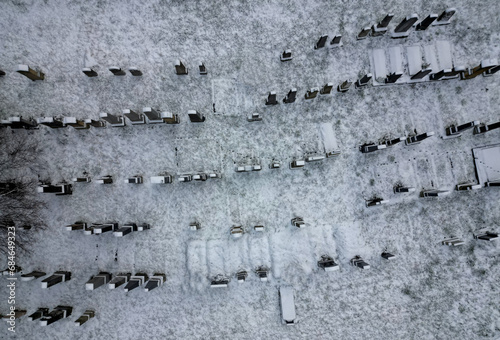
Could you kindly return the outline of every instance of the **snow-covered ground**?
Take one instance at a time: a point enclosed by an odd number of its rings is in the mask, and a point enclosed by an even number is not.
[[[476,181],[471,148],[500,142],[500,130],[474,136],[470,130],[457,139],[441,140],[447,125],[477,120],[488,123],[499,121],[500,76],[386,87],[371,87],[304,100],[306,89],[357,78],[370,71],[370,49],[394,46],[429,45],[439,40],[451,42],[455,64],[473,67],[482,59],[500,58],[500,8],[497,1],[316,1],[206,1],[170,1],[136,2],[19,0],[0,3],[0,68],[8,73],[0,79],[0,119],[18,115],[29,117],[64,116],[98,119],[99,112],[118,114],[124,109],[141,110],[144,106],[180,114],[180,125],[149,125],[87,130],[41,128],[33,131],[2,129],[3,134],[21,134],[41,145],[40,168],[31,176],[54,182],[68,180],[87,171],[94,179],[109,174],[116,180],[113,185],[75,183],[73,196],[41,195],[48,205],[44,215],[48,229],[37,232],[30,253],[19,253],[18,263],[25,272],[37,269],[50,273],[60,269],[72,271],[72,280],[42,291],[40,281],[20,282],[16,292],[16,305],[31,314],[39,307],[74,306],[72,317],[44,328],[24,317],[17,321],[15,335],[2,325],[2,338],[23,339],[248,339],[498,339],[500,335],[499,243],[473,241],[472,233],[480,229],[500,231],[500,192],[495,188],[456,193],[437,199],[420,199],[417,193],[394,195],[393,186],[399,182],[416,188],[453,190],[456,184]],[[389,10],[395,14],[390,30],[411,12],[423,18],[452,6],[458,8],[451,24],[411,33],[408,39],[394,40],[387,36],[356,41],[360,28],[377,23]],[[85,281],[99,272],[164,272],[168,278],[162,287],[147,293],[140,288],[125,294],[124,289],[85,291]],[[90,222],[150,223],[153,229],[119,238],[112,235],[90,236],[64,230],[64,226],[79,220]],[[398,145],[370,154],[359,153],[358,145],[390,135],[397,137],[416,131],[437,133],[417,146]],[[222,171],[222,179],[157,186],[146,179],[166,170],[173,174],[212,170]],[[280,323],[278,287],[291,284],[294,290],[298,325],[289,328]],[[287,162],[310,153],[338,150],[342,155],[290,171]],[[312,49],[321,34],[343,34],[344,46],[338,49]],[[14,71],[19,63],[40,67],[46,74],[44,82],[32,82]],[[293,86],[298,89],[296,103],[265,107],[267,91],[277,91],[279,102]],[[322,254],[330,254],[341,265],[338,272],[321,272],[316,264]],[[220,273],[233,276],[228,289],[210,289],[208,278]],[[262,172],[234,173],[234,166],[251,160],[261,160]],[[114,77],[106,68],[136,66],[145,75]],[[95,309],[96,317],[77,329],[72,322],[87,309]],[[6,279],[0,277],[0,313],[8,312]],[[252,271],[261,264],[271,268],[270,281],[261,283]],[[190,124],[186,112],[192,108],[206,114],[204,124]],[[349,266],[349,259],[360,254],[372,267],[366,271]],[[366,209],[364,200],[376,196],[391,200],[388,205]],[[191,69],[188,76],[174,75],[174,63],[179,57]],[[465,240],[465,246],[449,248],[439,243],[452,235]],[[240,240],[229,237],[231,225],[242,225],[248,231]],[[301,230],[290,226],[290,218],[301,215],[309,226]],[[124,184],[123,180],[138,173],[146,177],[143,185]],[[238,284],[233,277],[239,268],[251,272],[246,283]],[[281,63],[278,56],[286,48],[292,49],[294,61]],[[384,248],[400,257],[390,263],[379,257]],[[262,113],[264,121],[248,123],[245,117],[254,112]],[[91,66],[100,76],[88,79],[80,70]],[[196,65],[203,60],[209,75],[199,76]],[[187,228],[192,221],[199,221],[203,228],[195,233]],[[282,161],[282,169],[267,169],[272,159]],[[259,224],[266,226],[262,234],[252,230]]]

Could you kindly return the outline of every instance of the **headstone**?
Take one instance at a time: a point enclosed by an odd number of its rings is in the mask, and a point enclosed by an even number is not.
[[[18,65],[16,72],[20,73],[28,78],[33,81],[40,80],[44,80],[44,76],[45,77],[44,73],[38,70],[33,69],[27,65]]]
[[[265,282],[269,281],[268,280],[268,276],[269,270],[268,268],[264,266],[259,266],[261,267],[256,268],[255,272],[258,277],[259,277],[260,281]]]
[[[93,227],[95,226],[91,225],[86,225],[83,230],[84,234],[85,235],[89,236],[94,234],[94,230]]]
[[[264,230],[264,226],[262,225],[258,225],[254,226],[254,231],[259,232],[263,232]]]
[[[56,307],[52,311],[45,316],[43,316],[40,320],[40,325],[43,326],[47,326],[61,319],[69,317],[71,315],[73,307],[67,306],[62,306],[60,305]]]
[[[236,274],[236,278],[239,283],[241,283],[245,282],[248,275],[248,273],[244,270],[239,270]]]
[[[292,169],[292,170],[301,168],[305,166],[305,161],[303,160],[293,160],[290,164],[290,169]]]
[[[80,326],[89,320],[89,319],[94,317],[95,315],[95,311],[91,310],[86,310],[75,322],[75,326]]]
[[[90,68],[83,68],[82,71],[86,76],[91,77],[97,77],[98,75],[98,73],[92,69]]]
[[[333,260],[333,258],[328,255],[322,255],[320,260],[317,263],[318,267],[322,268],[325,271],[335,271],[339,269],[339,265]]]
[[[449,195],[452,192],[445,190],[425,190],[420,193],[420,196],[425,198],[440,197]]]
[[[388,146],[392,146],[398,143],[402,142],[407,138],[405,137],[396,137],[398,138],[393,138],[385,140],[384,143],[385,144]]]
[[[259,164],[255,164],[253,165],[252,166],[251,172],[252,171],[261,171],[262,169],[261,165]]]
[[[204,122],[205,121],[205,117],[202,114],[195,110],[188,110],[188,115],[191,122],[196,123]]]
[[[193,179],[191,174],[181,174],[183,175],[179,175],[178,181],[181,182],[189,182],[193,180],[191,179]]]
[[[162,175],[156,176],[152,176],[151,179],[151,183],[156,184],[165,184],[172,183],[172,176],[169,174],[167,173]]]
[[[83,119],[81,120],[74,117],[64,117],[63,120],[63,124],[66,126],[70,126],[76,129],[88,129],[91,127]]]
[[[192,176],[192,179],[196,181],[206,181],[208,177],[206,173],[197,173]]]
[[[71,278],[71,272],[65,271],[56,271],[54,274],[47,278],[41,281],[41,287],[44,288],[49,288],[59,283],[69,281]]]
[[[450,127],[446,128],[446,135],[450,136],[453,135],[460,135],[461,133],[462,132],[468,129],[473,128],[481,123],[478,121],[472,121],[467,123],[466,123],[456,126],[458,125],[451,125]]]
[[[28,316],[28,320],[33,321],[41,318],[47,316],[49,312],[49,308],[38,308],[37,311],[32,314]]]
[[[246,171],[245,166],[240,165],[236,167],[235,170],[237,172],[244,172]]]
[[[140,70],[135,67],[129,67],[129,71],[132,75],[133,76],[142,76],[143,74]]]
[[[62,183],[64,184],[49,185],[43,184],[37,187],[37,192],[40,193],[54,193],[57,195],[72,195],[72,185],[70,184],[66,184]]]
[[[389,200],[385,200],[381,198],[373,198],[375,199],[367,200],[365,203],[366,207],[372,207],[389,203]]]
[[[451,70],[449,69],[445,69],[444,75],[446,78],[447,79],[457,78],[465,72],[466,72],[466,68],[463,66],[454,66]]]
[[[188,73],[188,68],[180,61],[182,60],[177,60],[175,64],[175,73],[178,75],[187,75]]]
[[[2,77],[6,75],[6,73],[2,70],[0,70],[0,77]]]
[[[104,127],[106,126],[104,121],[98,121],[91,119],[84,119],[85,123],[91,126],[98,128]]]
[[[357,256],[350,260],[350,264],[356,267],[363,269],[369,269],[370,267],[370,265],[361,258],[362,257],[357,255]]]
[[[438,17],[438,15],[436,14],[430,14],[418,24],[417,23],[416,30],[418,31],[422,31],[427,29]]]
[[[144,273],[137,273],[134,275],[132,275],[127,283],[124,288],[125,291],[128,292],[144,284],[148,279],[148,275]]]
[[[216,171],[213,171],[208,174],[208,176],[209,178],[214,179],[218,179],[222,178],[222,174],[220,172]]]
[[[486,76],[491,76],[497,72],[500,71],[500,65],[496,65],[498,66],[495,66],[489,69],[483,73],[483,76],[488,77]]]
[[[485,182],[485,187],[500,187],[500,180],[495,180],[497,181],[491,181]]]
[[[21,275],[21,281],[29,281],[34,280],[46,275],[46,273],[45,272],[37,271],[32,271],[32,272],[25,274]]]
[[[286,49],[288,50],[283,51],[281,55],[280,56],[280,60],[283,62],[292,60],[292,53],[290,49]]]
[[[392,19],[394,15],[391,13],[390,13],[386,15],[382,21],[377,24],[372,26],[372,31],[371,35],[375,37],[378,36],[384,35],[387,31],[387,27]]]
[[[128,118],[130,121],[132,125],[134,125],[145,124],[146,122],[145,116],[143,114],[139,114],[132,110],[128,109],[124,109],[122,112],[124,116]]]
[[[318,94],[319,90],[318,88],[311,88],[306,92],[305,97],[306,100],[316,98],[317,94]]]
[[[87,183],[91,182],[91,177],[87,176],[83,176],[81,177],[76,177],[71,180],[74,182],[83,183]]]
[[[129,273],[122,273],[118,274],[109,281],[108,286],[109,289],[114,289],[128,282],[131,276],[131,274]]]
[[[234,238],[240,238],[244,233],[244,229],[240,226],[232,226],[230,230],[230,235]]]
[[[439,71],[430,75],[429,79],[435,81],[435,80],[439,80],[444,77],[446,73],[451,72],[451,69],[445,69],[440,71]]]
[[[142,224],[137,227],[138,229],[136,230],[141,231],[149,230],[151,228],[150,224],[144,223]]]
[[[342,36],[340,35],[335,35],[333,39],[330,42],[330,47],[339,47],[343,45],[341,40]]]
[[[163,285],[166,280],[166,275],[162,273],[154,273],[153,276],[151,276],[145,286],[145,291],[148,292]]]
[[[101,184],[112,184],[113,182],[112,176],[107,175],[109,176],[104,176],[96,180],[96,183]]]
[[[247,118],[247,121],[251,122],[258,121],[262,121],[262,116],[258,113],[254,113],[250,114]]]
[[[37,118],[37,123],[43,125],[47,126],[51,128],[62,128],[66,127],[64,124],[62,119],[51,117],[40,117],[42,118]]]
[[[147,122],[150,124],[157,123],[163,123],[165,122],[162,117],[160,113],[156,110],[150,107],[146,107],[142,109],[144,114],[147,118]]]
[[[498,63],[496,59],[491,59],[487,60],[482,60],[480,64],[477,66],[471,69],[471,68],[466,69],[462,74],[461,78],[462,80],[471,79],[476,77],[480,75],[497,66]]]
[[[482,187],[482,185],[480,184],[469,183],[465,184],[457,184],[456,186],[456,190],[459,191],[464,191],[481,189]]]
[[[291,225],[298,228],[302,228],[306,227],[306,225],[302,217],[295,217],[291,219]]]
[[[339,150],[333,150],[335,151],[330,151],[325,153],[326,158],[331,158],[339,156],[341,153],[341,151]]]
[[[396,186],[395,188],[394,186],[394,193],[400,193],[415,192],[416,189],[413,187]]]
[[[492,130],[499,128],[500,128],[500,121],[498,122],[487,125],[485,124],[480,124],[474,127],[474,134],[478,134],[485,133]]]
[[[325,46],[328,36],[329,35],[322,35],[319,39],[317,43],[315,44],[314,49],[323,48]]]
[[[369,153],[384,149],[386,149],[388,145],[382,144],[377,145],[373,143],[367,143],[360,146],[359,149],[362,153]]]
[[[211,288],[227,288],[229,282],[229,278],[223,275],[223,274],[219,274],[217,275],[211,279]]]
[[[91,227],[93,231],[93,234],[98,235],[102,234],[103,233],[117,230],[118,226],[118,223],[106,223],[104,224],[92,224]]]
[[[310,155],[312,156],[307,156],[305,159],[306,162],[313,162],[320,161],[326,158],[324,155]]]
[[[125,126],[125,121],[123,117],[121,116],[116,116],[105,112],[101,112],[99,117],[108,123],[113,127],[121,127]]]
[[[391,36],[391,38],[404,38],[409,36],[409,32],[408,31],[418,20],[418,15],[416,14],[410,14],[412,15],[406,17],[395,29]]]
[[[320,90],[320,94],[324,95],[325,94],[330,94],[334,85],[333,83],[326,83]]]
[[[442,12],[440,16],[437,19],[432,25],[445,25],[450,23],[451,21],[451,17],[455,14],[456,10],[455,8],[449,8]]]
[[[111,278],[111,274],[106,272],[100,272],[100,273],[92,277],[85,285],[85,289],[88,290],[94,290],[105,284],[109,282]]]
[[[338,92],[347,92],[352,84],[352,81],[348,80],[345,80],[345,81],[340,84],[339,84],[337,88]]]
[[[367,27],[362,28],[361,32],[356,36],[357,40],[359,40],[367,38],[371,30],[371,29],[369,26]]]
[[[33,129],[37,128],[38,125],[36,121],[30,118],[14,117],[9,117],[8,121],[11,128],[12,129]]]
[[[136,176],[129,177],[129,178],[125,180],[124,179],[125,183],[134,184],[142,184],[143,182],[143,177],[139,175],[134,175]]]
[[[173,112],[162,112],[161,115],[161,117],[166,124],[179,124],[180,122],[179,116],[176,114],[171,113]]]
[[[276,93],[275,91],[271,91],[268,93],[268,97],[265,103],[265,105],[274,105],[278,104],[277,100],[276,99]]]
[[[387,84],[394,83],[402,76],[402,72],[395,72],[391,73],[386,77],[385,82]]]
[[[82,230],[83,231],[87,227],[87,223],[83,222],[76,222],[73,224],[65,226],[65,230],[70,231],[78,230]]]
[[[392,254],[387,252],[383,252],[381,255],[381,257],[387,260],[392,260],[396,258],[396,256]]]
[[[270,169],[279,169],[280,167],[280,163],[277,161],[272,161],[269,166]]]
[[[492,241],[498,239],[498,233],[488,232],[484,233],[476,234],[474,236],[474,239],[486,241]]]
[[[207,75],[207,71],[206,67],[203,62],[200,62],[199,67],[200,76],[201,75]]]
[[[372,78],[372,73],[367,73],[367,74],[363,76],[363,77],[359,79],[355,82],[355,86],[359,88],[360,87],[366,86]]]
[[[127,235],[138,230],[138,228],[136,224],[134,223],[128,223],[130,224],[124,225],[113,232],[113,235],[116,237],[122,237]]]
[[[411,77],[412,81],[413,80],[421,79],[428,75],[432,72],[432,69],[430,68],[424,68],[426,69],[422,69],[412,76]]]
[[[195,231],[200,230],[201,228],[201,224],[198,222],[191,222],[189,226],[190,230]]]
[[[442,241],[442,245],[453,246],[459,246],[465,244],[465,242],[461,240],[460,239],[455,237],[456,238],[453,238]]]
[[[296,88],[291,88],[286,96],[283,100],[284,103],[291,103],[295,102],[296,98],[297,89]]]
[[[122,76],[126,75],[125,70],[124,72],[121,68],[114,66],[113,66],[109,68],[109,71],[115,75],[116,76]]]
[[[414,136],[408,137],[405,142],[406,145],[413,145],[418,144],[422,141],[434,135],[434,132],[425,132],[427,133],[418,134]]]

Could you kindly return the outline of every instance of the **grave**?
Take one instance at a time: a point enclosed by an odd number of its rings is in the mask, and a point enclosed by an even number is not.
[[[142,184],[143,182],[143,177],[139,175],[134,175],[136,176],[129,177],[128,179],[124,180],[125,183],[134,184]]]
[[[104,176],[96,180],[96,183],[101,184],[112,184],[113,182],[112,176],[106,175],[108,176]]]
[[[98,75],[98,73],[92,69],[90,68],[83,68],[82,71],[86,76],[91,77],[97,77]]]
[[[250,114],[247,118],[247,121],[252,122],[258,121],[262,121],[262,116],[258,113],[254,113]]]
[[[405,137],[398,137],[396,138],[391,138],[384,140],[384,142],[383,143],[388,146],[392,146],[398,143],[402,142],[407,138]]]
[[[40,117],[42,118],[37,118],[37,123],[43,125],[47,126],[51,128],[62,128],[66,127],[62,119],[58,118],[50,117]]]
[[[318,267],[323,269],[325,271],[336,271],[339,269],[339,265],[333,260],[333,258],[328,255],[322,255],[320,260],[317,263]]]
[[[312,88],[308,90],[307,91],[305,95],[305,99],[308,100],[308,99],[312,99],[316,98],[317,95],[319,91],[319,89],[315,87]]]
[[[73,224],[65,226],[65,230],[69,231],[80,230],[82,231],[86,229],[87,227],[87,223],[83,222],[80,222],[78,221]]]
[[[209,178],[214,179],[218,179],[222,178],[222,174],[220,172],[213,170],[215,171],[210,172],[208,175]]]
[[[64,318],[66,318],[70,316],[72,312],[73,307],[60,305],[55,307],[52,311],[45,316],[41,317],[40,321],[40,325],[43,326],[47,326]]]
[[[314,45],[314,49],[324,48],[323,47],[325,46],[328,36],[329,35],[323,35],[319,38],[318,42]]]
[[[5,71],[1,70],[0,71],[0,77],[2,77],[6,75]]]
[[[484,76],[486,77],[491,76],[500,70],[500,65],[496,65],[498,66],[495,66],[489,69],[483,73],[483,77]]]
[[[30,118],[24,119],[26,118],[18,117],[9,117],[7,123],[11,128],[12,129],[34,129],[38,127],[38,125],[36,121]]]
[[[441,197],[449,195],[451,192],[452,191],[442,190],[425,190],[420,192],[420,197],[428,198],[437,197]]]
[[[125,125],[125,121],[123,117],[121,116],[116,116],[105,112],[101,112],[100,114],[100,118],[108,123],[113,127],[124,127]]]
[[[44,80],[45,76],[45,74],[39,70],[32,69],[32,68],[27,65],[18,65],[16,72],[20,73],[28,78],[33,81],[40,80]]]
[[[320,94],[322,95],[326,94],[330,94],[334,85],[333,83],[326,83],[320,90]]]
[[[72,178],[73,183],[74,182],[83,183],[90,183],[91,181],[91,177],[85,175],[82,177],[78,177]]]
[[[291,88],[286,96],[283,100],[284,103],[291,103],[295,102],[296,98],[297,89],[296,88]]]
[[[99,224],[92,224],[90,228],[92,229],[93,233],[93,234],[98,235],[108,232],[117,230],[118,226],[118,223],[109,222],[111,223]]]
[[[280,56],[280,60],[283,62],[292,60],[292,53],[290,49],[286,49],[288,50],[284,50]]]
[[[59,283],[69,281],[71,278],[71,272],[65,271],[56,271],[54,274],[45,279],[41,281],[41,287],[45,289],[53,286]]]
[[[48,184],[42,184],[37,187],[37,192],[40,193],[54,193],[57,195],[72,195],[72,185],[63,183],[61,184],[52,185]]]
[[[497,181],[491,181],[485,182],[485,187],[499,187],[500,185],[500,180],[495,180]]]
[[[163,184],[172,183],[172,177],[170,174],[166,173],[165,174],[157,176],[152,176],[150,179],[152,184]]]
[[[474,239],[486,241],[492,241],[498,239],[498,233],[488,232],[484,233],[474,234]]]
[[[422,141],[434,135],[434,132],[425,132],[427,133],[418,134],[414,136],[408,137],[407,138],[405,142],[406,145],[414,145],[418,144]]]
[[[338,85],[337,90],[339,92],[347,92],[352,84],[352,81],[348,80],[345,80],[345,81]]]
[[[125,225],[124,225],[113,232],[113,235],[116,237],[122,237],[127,235],[133,232],[138,231],[138,228],[136,223],[130,223]]]
[[[157,111],[154,109],[150,107],[144,107],[143,110],[143,112],[147,119],[147,122],[150,124],[159,123],[163,123],[165,122],[162,118],[161,114]]]
[[[355,83],[355,85],[357,88],[362,87],[368,85],[369,82],[372,78],[372,73],[366,73],[362,78],[358,79]]]
[[[195,231],[200,230],[201,228],[201,224],[198,222],[191,222],[189,226],[190,230]]]
[[[341,40],[342,36],[340,35],[335,35],[333,39],[330,42],[329,48],[341,47],[343,44]]]
[[[151,276],[145,286],[145,291],[148,292],[163,285],[166,280],[166,275],[162,273],[154,273],[153,276]]]
[[[395,29],[393,33],[391,34],[391,38],[405,38],[409,36],[409,32],[408,31],[418,20],[418,15],[416,14],[410,14],[412,15],[406,17]]]
[[[306,225],[302,217],[295,217],[291,219],[291,225],[298,228],[302,228],[306,227]]]
[[[197,173],[192,176],[192,179],[196,181],[206,181],[208,177],[206,173]]]
[[[436,14],[431,14],[429,15],[419,23],[418,23],[416,27],[416,31],[422,31],[427,29],[438,17],[438,15]]]
[[[132,75],[133,76],[141,76],[144,74],[136,67],[129,67],[129,71]]]
[[[113,66],[109,68],[109,71],[114,74],[112,75],[118,76],[122,76],[126,75],[125,71],[124,71],[120,68],[116,66]]]
[[[280,167],[280,163],[277,161],[272,161],[269,166],[270,169],[279,169]]]
[[[357,40],[361,40],[367,38],[371,30],[371,29],[369,26],[367,27],[362,28],[361,32],[359,33],[358,34],[356,38]]]
[[[178,75],[187,75],[188,73],[188,68],[183,64],[181,60],[177,60],[175,64],[175,73]]]
[[[387,75],[387,77],[385,79],[385,83],[387,84],[391,84],[396,83],[396,81],[404,74],[401,72],[394,72]]]
[[[392,254],[387,252],[383,252],[380,256],[386,260],[392,260],[396,258],[396,256]]]
[[[134,111],[130,109],[124,109],[122,112],[125,117],[127,117],[130,121],[132,125],[134,125],[145,124],[146,122],[145,116],[143,114],[139,114]]]
[[[374,199],[366,200],[365,203],[366,207],[372,207],[389,203],[390,202],[389,200],[385,200],[381,198],[372,198]]]
[[[229,280],[230,279],[222,274],[218,274],[212,278],[211,281],[210,286],[211,284],[211,288],[227,288],[228,286]]]
[[[191,174],[181,174],[183,175],[179,175],[178,181],[181,182],[188,182],[192,181],[193,177]]]
[[[86,322],[91,318],[95,317],[95,311],[91,310],[86,310],[75,322],[75,326],[80,326]]]
[[[459,191],[464,191],[481,189],[483,185],[471,183],[467,183],[465,184],[457,184],[456,186],[456,190]]]
[[[150,224],[144,223],[143,224],[138,226],[138,231],[142,231],[149,230],[151,228]]]
[[[104,127],[106,126],[104,121],[98,121],[91,119],[84,119],[85,123],[91,126],[98,128]]]
[[[127,283],[124,288],[125,291],[128,292],[141,286],[148,280],[148,275],[144,273],[137,273],[134,275],[132,275]]]
[[[129,273],[119,273],[109,281],[108,286],[109,289],[114,289],[128,282],[131,276],[131,274]]]
[[[416,189],[413,187],[396,186],[395,188],[394,186],[394,193],[400,193],[415,192]]]
[[[254,231],[259,232],[263,232],[264,230],[264,226],[262,225],[258,225],[254,226]]]
[[[392,13],[389,13],[378,24],[372,26],[372,31],[371,36],[375,37],[383,35],[387,32],[387,27],[394,16]]]
[[[259,266],[261,267],[257,267],[255,271],[256,274],[259,278],[261,282],[267,282],[268,280],[269,269],[268,268],[264,266]]]
[[[479,147],[473,149],[473,154],[478,184],[483,185],[488,187],[499,186],[500,178],[500,143],[496,144]]]
[[[200,75],[207,75],[208,72],[207,71],[206,67],[203,62],[200,62],[199,65],[199,71]]]
[[[240,238],[244,233],[244,229],[240,226],[232,226],[230,230],[230,235],[234,238]]]
[[[369,269],[370,267],[370,265],[362,259],[362,257],[358,255],[355,256],[355,257],[350,260],[350,264],[361,269]]]
[[[28,316],[28,320],[33,321],[39,319],[43,317],[48,316],[49,312],[49,308],[45,308],[41,307],[43,308],[38,308],[34,313]]]
[[[205,117],[199,112],[195,110],[188,110],[188,114],[189,118],[192,123],[200,123],[205,121]]]
[[[303,160],[293,160],[290,164],[290,169],[294,170],[297,169],[303,168],[305,165],[305,161]]]
[[[481,123],[478,121],[472,121],[467,123],[459,125],[451,125],[450,127],[446,128],[446,135],[449,136],[460,136],[462,132],[468,129],[473,128]]]
[[[173,112],[162,112],[161,115],[161,119],[167,124],[179,124],[180,122],[179,116],[176,114],[171,113]]]
[[[500,121],[498,122],[487,125],[485,124],[480,124],[474,127],[474,134],[480,134],[485,133],[492,130],[500,128]]]
[[[103,285],[107,284],[110,280],[111,278],[111,274],[107,272],[98,272],[100,273],[96,275],[91,278],[85,285],[85,289],[88,290],[94,290],[98,288]]]
[[[433,26],[446,25],[450,23],[451,21],[452,16],[455,14],[456,10],[455,8],[449,8],[442,12],[440,16],[438,17],[436,21],[432,23]]]
[[[32,272],[25,274],[21,275],[21,281],[28,281],[35,280],[41,277],[46,275],[46,273],[45,272],[37,271],[32,271]]]
[[[83,120],[78,119],[75,117],[64,117],[63,120],[63,124],[66,126],[70,126],[76,129],[88,129],[91,127]]]
[[[374,143],[365,143],[359,147],[360,152],[365,153],[369,153],[374,152],[380,150],[386,149],[387,147],[387,145],[383,144],[378,144],[378,145]]]
[[[460,246],[466,243],[460,239],[455,237],[456,238],[452,238],[445,240],[442,241],[442,245],[453,246]]]
[[[276,95],[277,96],[275,91],[270,91],[266,100],[265,105],[277,105],[278,103],[276,99]]]
[[[327,157],[323,155],[309,155],[311,156],[307,156],[305,159],[306,162],[315,162],[324,160]]]
[[[477,66],[473,68],[468,68],[463,72],[461,74],[461,79],[464,80],[471,79],[476,77],[480,75],[497,66],[499,64],[498,63],[497,59],[489,59],[487,60],[482,60],[480,64]]]
[[[244,270],[239,270],[235,275],[238,282],[241,283],[245,282],[248,275],[248,273]]]

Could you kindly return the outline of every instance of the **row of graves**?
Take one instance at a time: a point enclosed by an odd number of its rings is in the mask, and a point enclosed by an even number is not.
[[[123,237],[132,233],[136,232],[140,232],[151,229],[150,224],[144,223],[140,224],[132,223],[127,223],[120,227],[118,223],[114,222],[98,223],[92,223],[90,224],[80,221],[75,222],[75,223],[65,226],[65,230],[70,231],[78,231],[83,232],[84,235],[100,235],[107,232],[112,232],[115,237]]]
[[[33,321],[38,320],[41,326],[47,326],[56,322],[60,320],[68,318],[72,315],[73,307],[70,306],[58,305],[50,311],[50,309],[45,307],[41,307],[27,317],[28,321]],[[27,314],[27,311],[21,309],[13,308],[10,312],[1,317],[5,320],[12,326],[15,326],[15,320],[20,318]],[[76,327],[81,326],[89,320],[95,316],[95,311],[91,309],[84,310],[86,311],[73,322]]]

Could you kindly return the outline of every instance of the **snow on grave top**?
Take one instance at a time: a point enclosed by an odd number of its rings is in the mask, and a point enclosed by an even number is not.
[[[484,185],[485,182],[499,180],[500,178],[500,144],[496,144],[492,145],[475,148],[474,147],[473,152],[476,169],[479,184]]]

